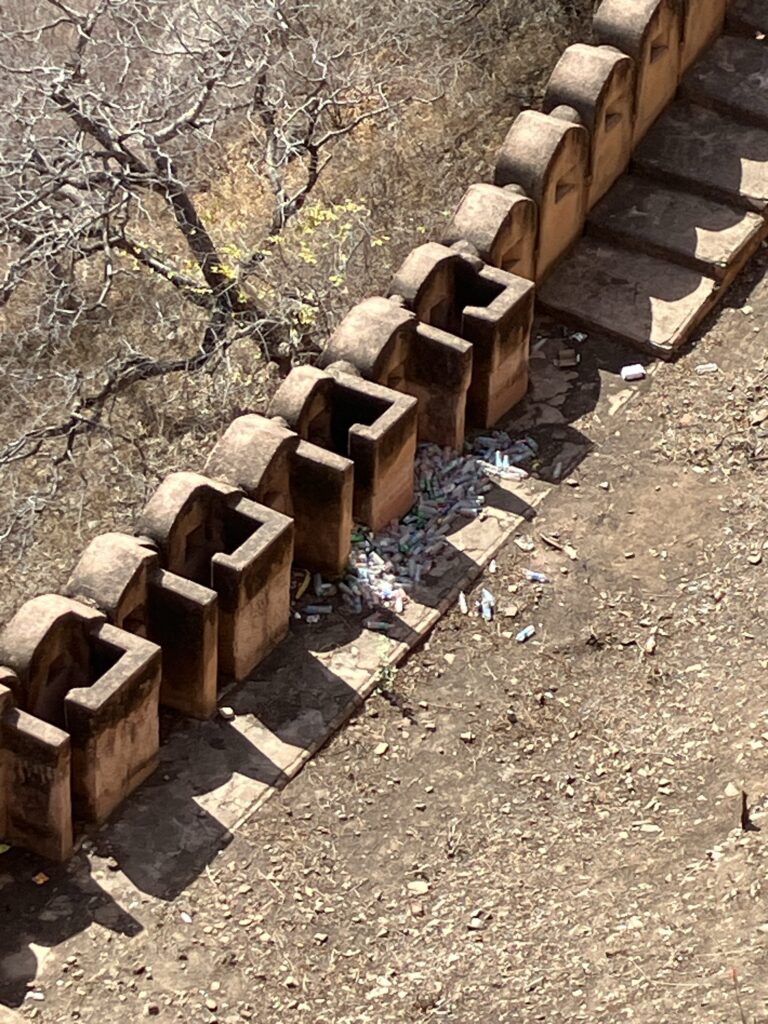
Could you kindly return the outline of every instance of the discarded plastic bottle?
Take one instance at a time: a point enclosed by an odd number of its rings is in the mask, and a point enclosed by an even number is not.
[[[524,571],[524,575],[527,580],[531,582],[543,584],[551,582],[550,581],[549,577],[543,573],[526,569]]]
[[[515,638],[518,643],[524,643],[535,635],[535,628],[533,625],[529,625],[520,631]]]
[[[481,593],[480,609],[483,620],[489,622],[493,620],[495,605],[495,599],[491,592],[484,588]]]
[[[459,595],[458,602],[460,612],[465,615],[468,614],[469,609],[467,601],[466,596],[462,590]]]

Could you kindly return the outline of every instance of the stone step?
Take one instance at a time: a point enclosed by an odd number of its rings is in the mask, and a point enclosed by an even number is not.
[[[762,213],[768,208],[768,130],[750,125],[701,106],[680,101],[673,103],[654,125],[635,151],[632,162],[634,170],[676,185]]]
[[[754,36],[758,34],[768,35],[768,6],[764,0],[733,0],[728,12],[726,24],[728,32],[740,33],[745,35]]]
[[[730,116],[768,129],[768,49],[762,41],[735,36],[722,36],[684,76],[680,89],[681,95],[693,103],[712,108]]]
[[[700,196],[665,187],[652,179],[626,174],[589,214],[587,229],[592,236],[642,251],[650,255],[674,261],[713,278],[726,286],[737,275],[768,234],[768,220],[759,214]]]
[[[583,237],[541,287],[537,297],[541,309],[562,321],[588,331],[607,334],[668,360],[685,342],[717,301],[719,286],[714,279],[689,268],[590,237]]]

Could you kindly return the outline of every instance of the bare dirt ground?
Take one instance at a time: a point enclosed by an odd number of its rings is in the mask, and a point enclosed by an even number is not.
[[[636,388],[641,393],[614,418],[605,373],[634,357],[607,343],[590,342],[580,372],[604,393],[573,425],[592,448],[483,579],[496,595],[499,615],[492,625],[453,611],[399,671],[382,676],[382,689],[289,787],[251,819],[187,889],[170,901],[138,897],[119,914],[101,908],[99,893],[70,907],[65,868],[37,887],[30,876],[41,867],[12,850],[0,859],[0,909],[6,970],[0,998],[40,1021],[140,1019],[204,1022],[427,1022],[741,1022],[768,1021],[768,914],[763,891],[768,852],[765,566],[768,562],[768,285],[758,264],[692,351]],[[55,945],[56,902],[95,923],[67,936],[24,989],[12,969],[12,932],[36,916],[44,945]],[[536,586],[523,579],[524,567],[544,571],[553,582]],[[517,645],[513,635],[528,623],[537,629],[531,641]],[[716,361],[718,372],[698,374],[696,365]],[[571,398],[577,407],[586,392],[576,383]]]

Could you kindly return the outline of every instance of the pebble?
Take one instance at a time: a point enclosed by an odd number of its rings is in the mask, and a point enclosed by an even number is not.
[[[426,895],[430,890],[430,884],[425,880],[417,879],[412,881],[408,882],[407,887],[410,892],[415,895]]]
[[[374,749],[374,756],[380,757],[387,753],[389,749],[389,744],[386,742],[380,742]]]

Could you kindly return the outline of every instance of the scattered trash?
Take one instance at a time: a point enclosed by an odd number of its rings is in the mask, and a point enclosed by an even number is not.
[[[578,555],[575,548],[569,544],[562,544],[553,537],[540,532],[539,537],[549,546],[566,554],[570,560],[577,560]]]
[[[536,548],[534,542],[528,537],[519,536],[514,538],[515,545],[522,551],[527,553],[532,551]]]
[[[233,720],[236,716],[234,711],[231,707],[225,706],[221,706],[218,711],[220,717],[225,720],[229,721]]]
[[[320,619],[320,615],[313,615],[311,614],[306,616],[306,622],[311,625],[315,625],[319,623]]]
[[[496,602],[494,596],[488,589],[482,589],[481,596],[479,603],[479,607],[483,620],[489,622],[493,620],[495,607]]]
[[[706,363],[700,364],[695,367],[695,372],[700,375],[710,374],[719,372],[719,367],[717,363],[713,362]]]
[[[493,558],[489,564],[489,574],[495,574],[498,568],[496,560]]]
[[[646,372],[644,368],[641,364],[632,364],[622,367],[620,372],[622,379],[627,382],[635,381],[644,379],[646,376]]]
[[[575,332],[570,335],[570,340],[578,344],[582,344],[588,340],[588,334],[581,332]]]
[[[374,631],[386,633],[394,627],[394,623],[381,620],[368,619],[363,622],[364,628]]]
[[[564,369],[573,368],[579,365],[581,358],[580,354],[571,348],[563,347],[558,353],[555,359],[555,365],[559,368]]]
[[[537,571],[527,569],[523,570],[523,574],[527,580],[531,582],[543,584],[551,582],[549,577],[545,574]]]
[[[329,615],[332,613],[333,609],[332,605],[308,605],[303,608],[303,613],[308,617],[314,616]]]
[[[50,880],[48,875],[42,871],[33,876],[32,880],[36,885],[41,886],[45,884]]]
[[[185,911],[181,911],[180,916],[182,921],[187,924],[191,924],[193,919],[191,915]]]
[[[44,1001],[45,997],[44,993],[38,990],[31,990],[26,993],[25,996],[26,999],[37,1001]],[[37,1010],[32,1012],[37,1013]]]
[[[517,643],[524,643],[535,635],[535,628],[533,625],[529,625],[520,631],[515,638]]]
[[[468,604],[465,593],[462,590],[459,594],[458,602],[459,610],[463,615],[467,615],[469,610]]]
[[[7,852],[12,848],[11,845],[4,843],[0,843],[0,855],[1,855]]]
[[[296,600],[301,599],[306,592],[311,582],[311,575],[308,571],[304,570],[302,579],[297,587],[295,595]]]
[[[473,743],[476,737],[471,731],[467,731],[460,734],[460,739],[464,742],[468,744]]]

